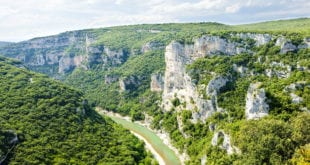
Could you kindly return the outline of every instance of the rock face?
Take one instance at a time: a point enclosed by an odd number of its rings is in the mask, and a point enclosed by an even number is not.
[[[76,56],[72,57],[68,56],[66,57],[61,57],[61,59],[59,61],[59,68],[58,73],[66,73],[71,71],[76,67],[82,66],[82,63],[84,60],[85,56]],[[86,70],[86,66],[83,66],[85,68]]]
[[[274,62],[274,61],[270,63],[270,69],[266,69],[265,72],[265,74],[269,77],[275,76],[279,78],[287,78],[289,77],[292,70],[292,66],[283,64],[282,62]]]
[[[111,84],[119,80],[119,76],[117,75],[105,75],[105,81],[104,79],[105,84]]]
[[[266,99],[265,90],[259,88],[260,84],[261,83],[254,83],[256,84],[251,84],[248,90],[246,97],[246,108],[245,115],[247,120],[254,119],[258,119],[267,115],[268,115],[269,107],[267,103],[266,104]]]
[[[151,75],[151,83],[150,85],[151,91],[159,92],[163,90],[164,86],[163,76],[160,74],[155,74]]]
[[[204,121],[215,112],[222,110],[217,105],[217,94],[222,87],[224,87],[229,80],[227,77],[215,76],[209,83],[207,87],[201,86],[197,86],[193,83],[191,77],[186,72],[186,65],[191,63],[197,59],[203,57],[210,55],[233,55],[244,52],[252,53],[244,44],[233,42],[218,36],[203,36],[200,38],[196,39],[193,45],[184,45],[177,42],[172,42],[166,47],[165,56],[166,67],[165,72],[164,85],[162,99],[162,108],[168,111],[175,108],[171,100],[178,99],[183,106],[182,108],[193,111],[192,112],[193,123],[199,120]],[[241,35],[239,36],[243,38],[252,38],[256,41],[258,45],[266,43],[271,40],[271,36],[258,34],[247,34]],[[201,88],[204,89],[208,99],[205,99],[197,90]]]
[[[291,98],[292,102],[292,103],[296,104],[300,104],[300,103],[304,102],[304,99],[296,94],[295,94],[297,90],[303,90],[306,86],[306,81],[298,81],[300,82],[293,83],[288,86],[284,88],[284,92],[290,93],[289,94]]]
[[[232,55],[239,54],[243,52],[247,52],[248,51],[244,48],[241,47],[243,46],[239,43],[231,42],[218,36],[203,36],[195,41],[194,48],[195,58],[203,57],[207,55],[224,54],[228,55]]]
[[[122,49],[117,50],[113,50],[108,47],[106,47],[102,44],[94,44],[97,40],[96,35],[91,32],[92,31],[83,30],[81,31],[76,31],[63,33],[58,35],[39,38],[37,38],[27,41],[7,45],[0,48],[0,54],[13,58],[16,58],[24,62],[26,66],[35,70],[36,71],[47,74],[56,78],[58,74],[62,74],[70,72],[77,67],[80,67],[86,69],[90,68],[93,64],[102,64],[103,67],[109,66],[110,67],[116,66],[124,62],[128,58],[128,53]]]
[[[272,40],[272,36],[269,34],[263,34],[247,33],[240,33],[235,36],[242,38],[243,39],[253,39],[255,41],[255,45],[258,46],[264,45],[266,44]]]
[[[219,131],[215,133],[212,139],[211,143],[214,147],[215,146],[219,145],[219,147],[225,150],[226,150],[227,154],[232,155],[230,154],[236,153],[240,153],[240,149],[239,149],[236,147],[231,145],[230,138],[231,137],[223,132],[223,131]],[[222,141],[220,140],[221,138],[222,140]]]
[[[297,50],[297,47],[290,42],[286,42],[281,45],[281,49],[280,53],[282,54],[286,54],[288,52],[292,52]]]
[[[5,55],[11,57],[16,58],[24,62],[28,67],[32,68],[38,66],[43,66],[51,68],[58,67],[58,70],[53,71],[52,75],[59,73],[64,73],[73,69],[76,67],[81,65],[81,61],[86,59],[84,57],[80,57],[85,55],[85,51],[87,34],[86,31],[77,31],[73,32],[69,32],[63,33],[59,35],[40,38],[36,38],[31,40],[9,45],[0,49],[0,52]],[[42,70],[36,70],[41,72],[46,73]],[[90,37],[94,36],[89,36]]]
[[[291,40],[286,39],[286,38],[282,36],[278,38],[277,37],[276,44],[274,45],[282,47],[281,48],[280,50],[280,54],[286,54],[288,52],[294,52],[298,50],[299,49],[303,49],[310,48],[310,38],[308,37],[309,38],[304,38],[303,42],[302,43],[298,45],[294,45],[291,41]]]
[[[124,52],[124,50],[123,49],[115,50],[111,50],[111,49],[106,47],[104,50],[103,56],[102,57],[103,65],[106,66],[111,66],[113,67],[118,65],[121,64],[126,61],[128,57],[128,53]]]
[[[164,89],[162,97],[163,103],[163,107],[165,110],[169,110],[173,108],[172,99],[178,98],[182,104],[183,103],[186,102],[186,106],[185,109],[192,110],[193,112],[193,118],[199,118],[203,120],[213,112],[213,109],[207,107],[211,104],[209,104],[199,96],[195,86],[192,82],[190,76],[186,72],[185,68],[186,64],[192,63],[192,60],[188,53],[193,51],[193,46],[185,46],[177,42],[173,42],[167,46],[165,55],[166,67],[164,82]],[[194,112],[193,109],[197,108],[199,112]]]
[[[243,66],[239,66],[235,64],[233,64],[233,70],[241,75],[242,77],[245,76],[248,70],[248,68]]]
[[[165,47],[166,46],[162,43],[157,41],[151,41],[153,42],[149,42],[143,45],[141,49],[141,52],[144,53],[155,50],[164,49]]]
[[[291,98],[293,103],[295,104],[299,104],[299,103],[303,102],[303,98],[298,96],[299,95],[293,94],[295,93],[290,93]]]
[[[120,90],[123,91],[130,91],[136,89],[141,83],[140,78],[135,76],[127,76],[129,77],[122,78],[119,80]]]
[[[217,77],[216,77],[213,79],[209,81],[206,91],[207,95],[217,95],[217,94],[220,90],[221,88],[225,86],[228,81],[229,81],[228,78],[220,76],[219,76]]]

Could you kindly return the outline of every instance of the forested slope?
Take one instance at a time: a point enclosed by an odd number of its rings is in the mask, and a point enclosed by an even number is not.
[[[53,81],[46,76],[29,71],[23,68],[20,62],[0,57],[0,137],[1,141],[0,146],[0,164],[126,164],[151,163],[152,159],[146,153],[143,143],[124,129],[110,120],[99,115],[88,105],[87,100],[83,97],[82,93],[59,82]]]

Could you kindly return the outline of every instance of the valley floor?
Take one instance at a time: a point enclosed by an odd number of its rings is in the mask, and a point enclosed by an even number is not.
[[[121,124],[123,126],[128,129],[137,137],[145,142],[146,146],[147,149],[151,151],[151,152],[159,163],[160,165],[171,164],[176,164],[174,165],[181,164],[181,163],[176,153],[172,150],[165,144],[163,142],[154,132],[150,130],[146,127],[138,123],[132,122],[131,122],[129,117],[124,117],[114,113],[110,113],[106,111],[101,110],[100,108],[96,108],[97,112],[101,113],[99,114],[104,114],[108,116],[117,123]]]

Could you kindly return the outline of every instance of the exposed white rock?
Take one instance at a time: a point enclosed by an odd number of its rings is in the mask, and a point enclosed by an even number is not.
[[[45,56],[46,56],[46,62],[48,65],[52,65],[57,64],[59,63],[59,59],[63,56],[64,56],[64,53],[57,50],[52,50],[48,52],[47,52]]]
[[[105,84],[111,84],[119,80],[119,76],[115,75],[105,75],[105,79],[104,80]]]
[[[284,89],[285,92],[293,92],[299,89],[303,89],[306,84],[306,81],[299,81],[294,83],[293,83],[288,86],[287,85]]]
[[[292,101],[294,104],[298,104],[302,102],[303,102],[303,98],[301,97],[300,97],[294,93],[290,93],[290,98],[291,96]]]
[[[266,104],[266,99],[265,90],[262,88],[260,88],[260,83],[256,83],[254,84],[250,84],[250,85],[247,92],[246,99],[246,106],[245,115],[247,120],[254,119],[258,119],[262,117],[267,116],[269,111],[269,107],[267,103]]]
[[[201,158],[201,165],[206,165],[207,163],[207,156],[205,155],[204,154]]]
[[[217,77],[216,77],[209,81],[206,91],[207,95],[211,96],[215,91],[215,95],[217,95],[217,94],[221,88],[225,86],[228,81],[228,78],[220,76],[219,76]]]
[[[189,54],[193,52],[193,46],[185,46],[177,42],[173,42],[166,47],[165,57],[166,65],[165,77],[164,82],[164,89],[162,97],[162,105],[165,110],[169,110],[173,108],[171,101],[177,97],[181,103],[186,103],[186,107],[183,109],[192,110],[192,115],[194,122],[198,120],[205,120],[209,116],[215,111],[211,102],[203,99],[199,94],[189,75],[187,74],[185,69],[187,64],[192,63],[195,54]]]
[[[240,73],[241,76],[245,76],[245,75],[248,70],[248,68],[243,66],[238,66],[235,64],[233,64],[233,69],[235,72]]]
[[[286,37],[281,36],[279,37],[278,37],[275,44],[276,46],[280,46],[289,41],[285,38]]]
[[[105,47],[104,50],[104,55],[102,57],[103,62],[105,65],[109,65],[114,66],[121,64],[125,61],[126,61],[127,57],[127,54],[123,52],[123,49],[115,50],[113,50],[107,47]]]
[[[144,53],[154,50],[164,49],[165,47],[163,43],[156,41],[152,41],[154,42],[149,42],[143,45],[141,49],[141,52]]]
[[[163,76],[160,74],[155,74],[151,75],[151,86],[150,84],[151,88],[150,86],[151,91],[159,92],[163,90],[164,86]]]
[[[225,131],[219,131],[215,133],[212,139],[211,143],[214,147],[215,146],[219,145],[219,147],[227,151],[227,154],[230,155],[234,153],[240,153],[240,149],[239,149],[236,147],[231,145],[230,138],[231,137],[223,132]],[[222,138],[223,138],[223,141],[220,145],[219,139]]]
[[[272,69],[266,69],[265,71],[266,77],[267,75],[270,79],[274,74]]]
[[[309,67],[300,65],[300,64],[298,61],[297,64],[296,69],[300,71],[306,71],[310,72],[310,68]]]
[[[207,55],[217,54],[221,54],[232,55],[239,54],[243,52],[247,52],[248,51],[244,48],[241,47],[243,46],[239,43],[230,42],[225,39],[221,38],[218,36],[203,36],[195,40],[194,44],[194,48],[195,58],[203,57]]]
[[[59,71],[57,72],[61,73],[65,73],[75,68],[75,67],[79,67],[80,65],[82,68],[82,63],[84,60],[85,56],[76,56],[72,57],[68,56],[66,56],[62,57],[59,61]],[[83,67],[86,69],[86,68],[84,65]]]
[[[237,36],[243,39],[245,39],[250,38],[255,40],[256,41],[255,45],[258,46],[260,46],[266,44],[272,40],[272,36],[269,34],[263,34],[247,33],[240,33],[238,34],[237,35]]]
[[[266,69],[265,72],[266,76],[270,77],[275,76],[277,76],[279,78],[287,78],[289,77],[291,72],[292,72],[292,66],[283,64],[282,62],[276,62],[274,61],[270,63],[270,65],[271,69]]]
[[[288,52],[292,52],[297,50],[297,47],[293,44],[290,42],[285,42],[285,43],[281,45],[281,47],[280,54],[284,54]]]
[[[193,83],[191,77],[185,72],[186,65],[190,64],[197,59],[203,57],[210,55],[220,55],[224,54],[229,55],[233,55],[245,52],[251,53],[243,44],[230,41],[226,39],[216,36],[206,35],[194,40],[194,45],[184,45],[177,42],[172,42],[166,47],[165,56],[166,68],[165,72],[164,85],[162,99],[162,105],[163,109],[168,111],[173,108],[171,101],[176,98],[179,99],[181,104],[184,105],[183,109],[192,110],[193,123],[199,120],[204,121],[215,112],[221,110],[217,105],[217,99],[216,97],[219,89],[226,85],[228,78],[217,76],[212,80],[210,82],[206,88],[206,94],[208,95],[208,99],[203,98],[199,93],[200,87],[198,87]],[[243,39],[251,38],[256,41],[256,46],[266,44],[272,40],[272,36],[268,34],[240,33],[235,35]],[[243,74],[247,72],[247,68],[240,66],[235,66],[235,70]],[[279,75],[281,75],[279,71]]]
[[[212,131],[214,131],[216,129],[216,125],[212,123],[209,125],[209,130]]]
[[[141,83],[140,78],[135,76],[130,76],[123,78],[119,79],[120,92],[121,91],[130,91],[138,87]]]
[[[295,51],[297,50],[297,46],[293,44],[292,43],[291,41],[282,36],[278,38],[277,39],[275,45],[278,46],[282,47],[281,48],[280,50],[280,54],[287,54],[285,53]]]

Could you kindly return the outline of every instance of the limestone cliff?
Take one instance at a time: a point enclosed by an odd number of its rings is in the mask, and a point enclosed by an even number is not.
[[[211,141],[211,144],[214,146],[218,146],[223,149],[226,150],[227,154],[232,155],[230,154],[236,153],[240,153],[240,149],[235,146],[232,145],[230,140],[230,136],[226,134],[225,133],[224,131],[220,130],[221,131],[216,132],[213,137]]]
[[[223,110],[217,106],[217,94],[222,87],[224,87],[229,80],[227,77],[223,77],[219,75],[212,75],[214,78],[209,83],[207,87],[203,86],[197,86],[193,83],[191,78],[186,71],[186,65],[190,64],[197,59],[203,57],[210,55],[233,55],[245,52],[251,53],[251,50],[248,49],[247,44],[235,42],[228,39],[225,39],[218,36],[211,36],[207,35],[196,39],[192,45],[185,44],[185,45],[174,41],[166,47],[165,58],[166,65],[164,83],[164,88],[162,98],[162,105],[164,109],[168,111],[175,107],[172,103],[172,99],[178,99],[183,106],[182,109],[192,110],[193,123],[199,120],[205,121],[212,113]],[[271,40],[271,36],[266,34],[250,34],[239,34],[235,35],[244,39],[249,38],[254,40],[257,45],[266,44]],[[197,91],[202,88],[205,94],[209,97],[204,99],[202,94]]]
[[[262,88],[260,88],[260,83],[254,83],[256,84],[251,84],[248,90],[246,97],[246,108],[245,113],[246,119],[258,119],[267,115],[268,115],[269,107],[267,103],[266,102],[266,97],[265,90]]]
[[[85,30],[81,31],[66,32],[58,35],[39,38],[35,38],[31,40],[8,45],[1,48],[0,53],[6,56],[16,58],[22,61],[29,67],[34,70],[47,74],[54,77],[59,74],[69,73],[70,72],[77,67],[88,69],[97,64],[101,64],[105,67],[112,67],[120,64],[124,62],[127,58],[128,53],[121,49],[117,50],[113,50],[107,47],[102,44],[96,44],[97,38],[96,34],[95,34],[90,31]]]

